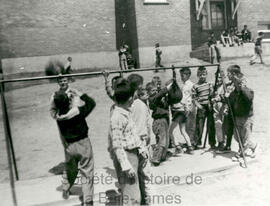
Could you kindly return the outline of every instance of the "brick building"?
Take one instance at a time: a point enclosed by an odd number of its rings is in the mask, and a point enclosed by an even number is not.
[[[65,61],[66,57],[72,55],[76,68],[102,68],[109,67],[118,68],[118,55],[117,51],[123,42],[129,44],[136,59],[141,67],[154,65],[154,44],[159,42],[163,51],[163,62],[170,62],[177,61],[189,56],[190,52],[205,43],[208,33],[213,30],[218,37],[222,30],[236,25],[240,30],[246,23],[254,36],[258,29],[268,29],[270,24],[270,0],[143,0],[15,0],[0,0],[0,23],[1,27],[0,34],[0,52],[4,73],[12,73],[21,72],[20,68],[24,68],[23,72],[42,71],[49,58],[57,58]]]

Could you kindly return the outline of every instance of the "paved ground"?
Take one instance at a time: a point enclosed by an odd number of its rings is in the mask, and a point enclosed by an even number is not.
[[[248,66],[248,59],[234,59],[236,60],[223,62],[222,67],[224,68],[233,63],[238,63],[241,67],[248,80],[248,85],[255,90],[255,114],[254,137],[260,144],[258,163],[255,163],[246,170],[239,168],[235,168],[229,176],[227,173],[218,173],[222,175],[214,178],[208,178],[204,176],[202,184],[193,186],[185,185],[174,187],[157,188],[157,194],[162,194],[167,197],[180,195],[181,202],[185,205],[195,205],[208,204],[226,205],[232,203],[238,205],[265,205],[269,200],[269,154],[269,149],[270,143],[268,126],[270,122],[270,112],[268,105],[270,99],[269,92],[269,88],[270,70],[269,65],[258,65]],[[7,98],[10,115],[12,132],[20,176],[21,179],[29,179],[51,175],[48,170],[63,160],[63,150],[59,139],[55,122],[50,117],[48,111],[48,104],[50,95],[58,87],[53,84],[47,84],[15,90],[7,93]],[[94,149],[96,167],[97,171],[101,169],[109,172],[112,165],[106,150],[107,140],[108,116],[108,112],[111,102],[105,95],[102,78],[89,79],[79,80],[71,85],[93,96],[96,100],[98,106],[91,116],[87,119],[91,129],[90,136]],[[168,161],[156,169],[156,171],[170,173],[179,175],[181,170],[187,174],[191,171],[199,171],[200,168],[205,168],[204,164],[208,164],[211,167],[220,163],[219,159],[215,159],[215,163],[211,162],[203,163],[203,157],[197,153],[195,158],[187,157],[179,157],[172,161]],[[0,132],[0,182],[7,182],[8,178],[8,169],[6,159],[4,139],[2,124],[0,124],[1,129]],[[171,72],[161,72],[157,74],[164,80],[171,78]],[[146,82],[150,80],[153,75],[152,72],[144,73]],[[209,69],[209,79],[214,80],[214,70]],[[231,163],[229,158],[223,158],[227,165]],[[195,82],[195,70],[193,70],[192,78]],[[188,158],[190,158],[188,165],[183,163]],[[209,159],[213,158],[216,156],[210,155]]]

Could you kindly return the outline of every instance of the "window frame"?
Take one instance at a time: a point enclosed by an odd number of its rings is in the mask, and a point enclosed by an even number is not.
[[[218,30],[220,29],[213,28],[212,23],[212,17],[211,8],[210,6],[211,2],[223,2],[224,4],[224,29],[227,29],[227,9],[226,0],[206,0],[205,3],[206,10],[207,14],[208,27],[206,28],[203,27],[202,23],[201,21],[202,30],[205,31],[214,30]]]
[[[143,0],[143,4],[146,5],[167,5],[170,3],[168,1],[170,0]]]

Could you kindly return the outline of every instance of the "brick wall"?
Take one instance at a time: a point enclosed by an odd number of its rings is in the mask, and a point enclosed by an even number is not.
[[[53,55],[60,54],[106,51],[116,51],[115,22],[115,15],[114,0],[0,0],[0,49],[1,58],[10,58]]]
[[[167,5],[157,5],[159,4],[151,5],[145,5],[143,0],[135,0],[135,9],[136,15],[137,33],[138,43],[140,60],[141,66],[154,66],[155,52],[154,47],[155,43],[159,42],[162,50],[162,63],[168,63],[180,60],[188,56],[191,49],[191,42],[190,19],[190,5],[189,0],[183,0],[179,1],[169,0]]]
[[[257,34],[257,30],[262,29],[267,29],[267,26],[264,27],[266,28],[262,28],[258,23],[260,21],[270,21],[270,11],[269,13],[270,5],[270,1],[268,0],[255,0],[257,1],[251,0],[242,0],[238,11],[238,29],[242,29],[245,24],[249,26],[248,27],[252,33],[254,38]]]
[[[177,1],[169,0],[169,5],[144,5],[142,0],[136,0],[136,9],[137,27],[138,35],[139,47],[153,47],[157,41],[163,46],[189,45],[191,40],[190,39],[190,5],[189,0],[181,0]]]

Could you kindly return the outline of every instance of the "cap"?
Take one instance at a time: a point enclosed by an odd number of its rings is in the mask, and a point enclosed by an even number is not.
[[[239,65],[233,65],[229,66],[227,70],[232,73],[235,73],[237,75],[243,75],[241,71],[241,69]]]

